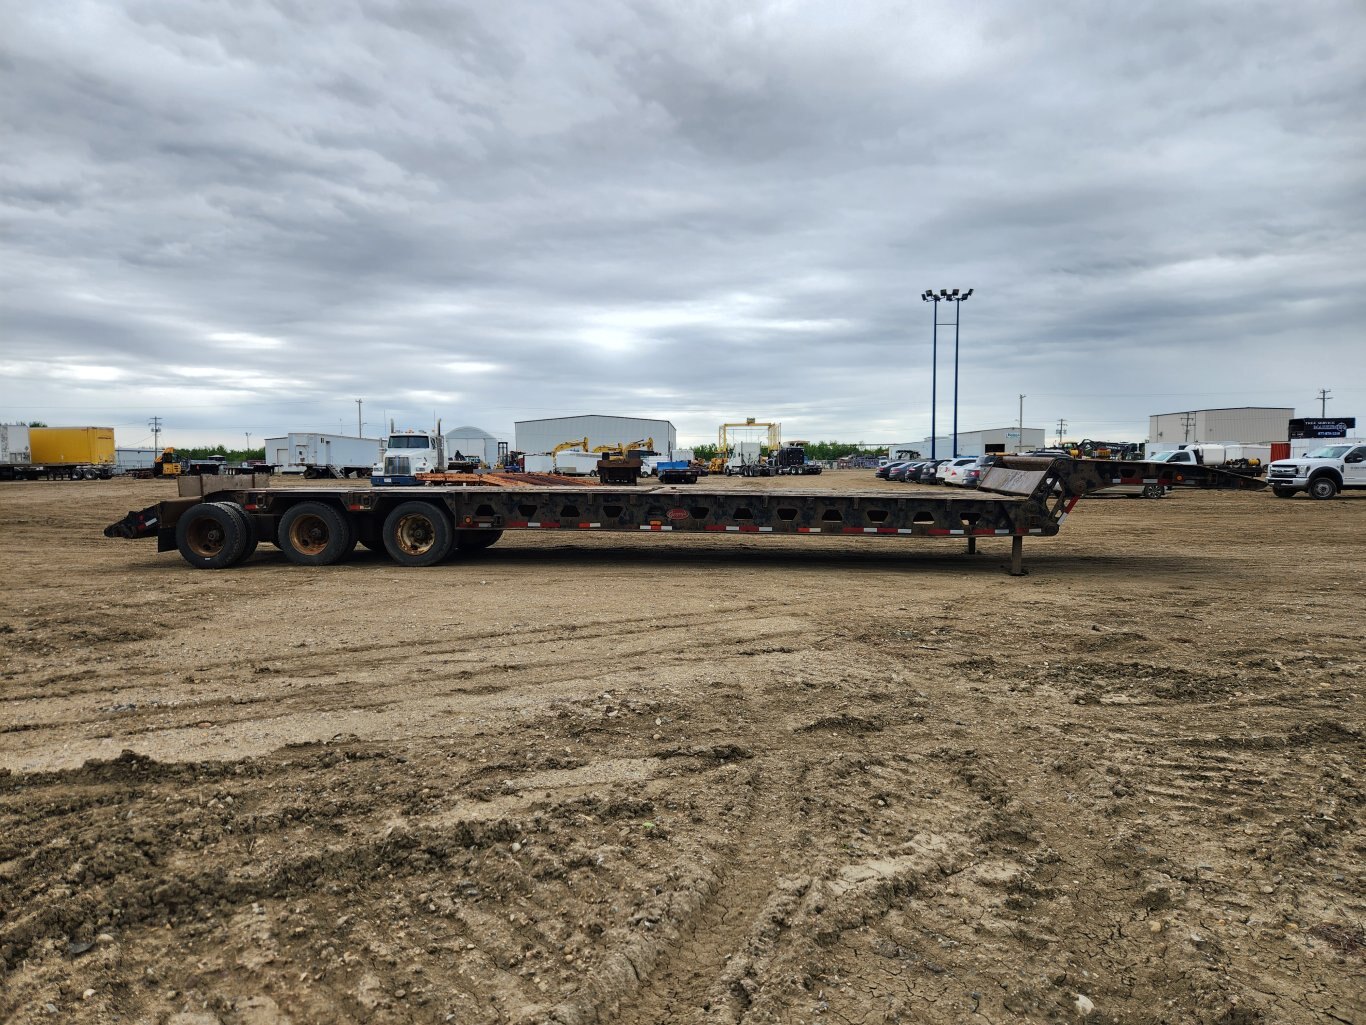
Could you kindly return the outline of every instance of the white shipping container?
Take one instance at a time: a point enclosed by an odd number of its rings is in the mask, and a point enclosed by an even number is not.
[[[548,454],[527,454],[524,459],[524,472],[549,474],[555,472],[554,457]]]
[[[22,424],[0,424],[0,463],[15,464],[27,464],[31,462],[29,433],[29,428]]]

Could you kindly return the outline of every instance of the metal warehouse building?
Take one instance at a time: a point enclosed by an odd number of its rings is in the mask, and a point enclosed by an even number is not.
[[[981,456],[989,451],[1010,453],[1045,447],[1045,431],[1041,428],[1024,428],[1023,432],[1016,426],[1002,428],[959,432],[957,437],[958,443],[958,456]],[[915,450],[924,458],[930,458],[932,449],[936,458],[947,458],[952,456],[953,439],[951,434],[932,439],[928,437],[918,442],[895,443],[889,446],[889,455],[892,460],[910,458],[904,454]]]
[[[565,442],[581,442],[587,437],[590,451],[598,446],[615,445],[647,444],[653,439],[653,450],[671,458],[677,446],[676,428],[670,421],[606,415],[582,415],[515,422],[515,449],[530,454],[547,453]]]
[[[1150,416],[1148,446],[1149,450],[1169,448],[1185,443],[1230,443],[1263,444],[1286,441],[1289,436],[1289,421],[1294,415],[1294,409],[1289,407],[1232,407],[1228,408],[1181,411]]]

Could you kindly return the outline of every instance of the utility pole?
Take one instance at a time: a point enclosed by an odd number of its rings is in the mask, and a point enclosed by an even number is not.
[[[158,416],[153,416],[149,421],[149,426],[153,432],[154,442],[154,449],[159,452],[161,448],[159,438],[162,428],[162,419]]]
[[[244,432],[246,440],[246,449],[249,453],[251,449],[251,444],[250,440],[251,436],[250,432]]]
[[[357,437],[363,436],[362,411],[362,399],[355,399],[357,406]]]
[[[1318,396],[1317,396],[1321,404],[1321,418],[1326,418],[1326,401],[1332,397],[1331,393],[1326,389],[1320,389]]]
[[[1182,414],[1184,437],[1184,442],[1190,442],[1191,438],[1191,431],[1194,426],[1196,419],[1196,414],[1193,412],[1187,412]]]
[[[1016,451],[1017,453],[1024,448],[1023,437],[1023,402],[1027,395],[1019,394],[1019,410],[1018,433]]]
[[[1058,441],[1058,448],[1063,448],[1063,438],[1067,425],[1066,419],[1059,418],[1057,429]]]

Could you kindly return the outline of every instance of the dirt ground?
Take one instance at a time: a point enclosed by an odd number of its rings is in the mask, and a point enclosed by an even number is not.
[[[1164,500],[1084,500],[1056,538],[1026,540],[1027,578],[1003,574],[1008,542],[989,540],[970,558],[957,540],[510,534],[486,553],[429,570],[402,570],[370,552],[327,570],[295,568],[269,547],[232,572],[196,572],[152,543],[104,539],[102,526],[171,492],[165,481],[0,484],[0,1021],[228,1025],[328,1022],[585,1023],[1321,1023],[1366,1021],[1366,852],[1363,709],[1366,494],[1325,502],[1240,493],[1180,492]],[[823,487],[868,489],[870,471],[825,474]]]

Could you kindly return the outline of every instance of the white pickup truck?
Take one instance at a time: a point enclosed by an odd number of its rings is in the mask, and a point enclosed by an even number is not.
[[[1282,498],[1288,498],[1300,491],[1307,491],[1310,496],[1317,499],[1331,499],[1344,489],[1366,489],[1366,445],[1349,443],[1327,445],[1301,456],[1272,462],[1268,470],[1268,481],[1274,494]]]

